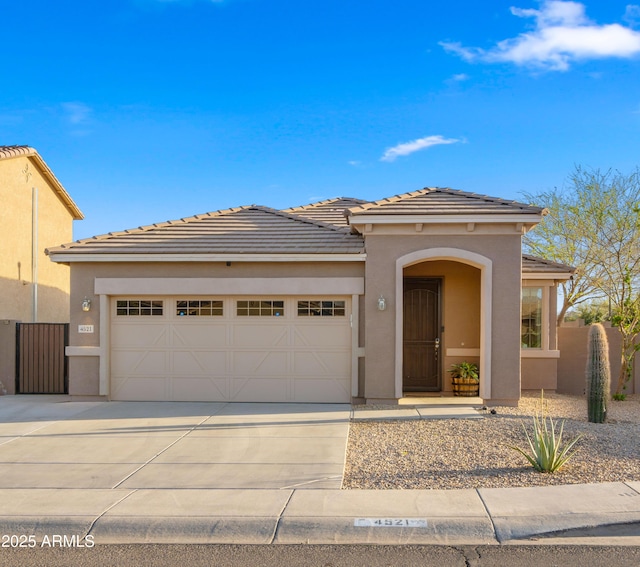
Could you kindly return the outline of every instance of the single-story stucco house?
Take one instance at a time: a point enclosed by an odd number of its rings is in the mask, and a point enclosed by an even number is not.
[[[522,255],[522,235],[541,221],[544,210],[524,204],[445,188],[427,188],[373,202],[343,197],[281,211],[254,204],[78,241],[47,250],[51,260],[71,266],[69,394],[78,397],[102,397],[113,400],[161,400],[309,402],[395,401],[409,393],[450,393],[449,366],[464,359],[479,363],[481,398],[491,404],[517,404],[522,389],[555,389],[557,359],[555,318],[557,283],[572,276],[570,267]]]

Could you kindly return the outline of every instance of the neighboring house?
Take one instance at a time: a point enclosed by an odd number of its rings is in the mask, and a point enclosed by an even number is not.
[[[83,215],[61,184],[35,149],[27,146],[0,146],[0,237],[2,241],[0,254],[0,319],[27,322],[69,322],[69,267],[63,264],[50,262],[43,251],[47,248],[72,239],[72,221],[82,219]]]
[[[429,188],[373,202],[341,198],[281,211],[259,206],[241,207],[82,240],[47,250],[54,263],[71,265],[70,395],[101,396],[114,400],[181,400],[307,402],[394,401],[410,393],[450,393],[448,369],[455,361],[470,360],[480,364],[480,396],[489,403],[516,404],[522,388],[555,388],[557,361],[555,318],[557,282],[572,276],[569,267],[522,255],[521,236],[540,221],[544,211],[533,206],[449,189]]]

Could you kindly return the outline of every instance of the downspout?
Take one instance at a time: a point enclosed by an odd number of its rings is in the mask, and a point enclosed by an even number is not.
[[[33,284],[32,289],[32,322],[37,322],[38,318],[38,189],[35,187],[32,188],[32,280]]]

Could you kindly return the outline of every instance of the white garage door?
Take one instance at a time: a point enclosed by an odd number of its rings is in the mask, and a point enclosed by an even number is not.
[[[351,397],[351,350],[350,297],[194,297],[115,297],[111,299],[111,346],[110,393],[113,400],[183,401],[306,402],[349,402]]]

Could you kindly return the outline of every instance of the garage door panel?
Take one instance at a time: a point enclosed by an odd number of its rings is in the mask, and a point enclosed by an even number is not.
[[[292,385],[294,401],[305,402],[307,401],[319,403],[330,403],[334,400],[338,399],[342,400],[346,399],[350,399],[349,384],[342,381],[319,379],[315,380],[311,379],[296,380]]]
[[[331,324],[333,325],[321,324],[315,326],[308,324],[303,326],[296,326],[294,333],[294,340],[293,344],[296,346],[315,346],[322,345],[322,349],[334,347],[338,347],[344,350],[346,345],[350,345],[351,328],[343,324],[341,325]]]
[[[164,376],[166,372],[167,360],[167,353],[164,351],[147,351],[143,352],[137,351],[119,351],[112,362],[112,372],[117,375],[139,375]]]
[[[183,324],[172,324],[172,343],[174,346],[207,347],[225,347],[227,344],[227,325],[224,323],[208,324],[204,323],[195,325]]]
[[[112,347],[131,347],[135,348],[154,347],[164,347],[168,346],[168,331],[166,327],[155,324],[137,324],[122,324],[114,325],[116,332],[112,332],[111,343]]]
[[[257,401],[272,402],[278,402],[290,400],[289,387],[289,380],[284,378],[265,378],[243,377],[236,377],[232,382],[232,391],[230,401],[241,402],[253,402]]]
[[[211,375],[226,374],[227,370],[227,357],[228,355],[226,351],[173,351],[173,374],[177,376],[192,375]]]
[[[171,398],[176,401],[198,401],[220,399],[226,400],[229,398],[228,383],[228,379],[226,378],[183,376],[172,380],[172,387]]]
[[[232,367],[233,374],[247,376],[255,375],[260,376],[281,376],[287,372],[288,353],[282,352],[248,351],[234,352]]]
[[[262,348],[287,346],[289,342],[289,327],[284,324],[274,324],[270,322],[266,324],[258,318],[247,322],[244,318],[241,323],[234,325],[233,330],[233,346],[240,348]]]
[[[169,401],[167,390],[167,379],[154,376],[117,377],[112,377],[112,399],[125,399],[129,401]]]
[[[208,315],[197,308],[181,316],[176,313],[177,297],[161,297],[165,313],[161,316],[117,316],[112,304],[111,335],[111,399],[140,400],[278,402],[349,402],[351,398],[351,328],[349,322],[350,298],[335,298],[347,307],[338,315],[331,313],[311,316],[300,311],[297,297],[277,298],[284,306],[279,315],[244,315],[236,309],[241,298],[229,297],[215,299],[223,304],[222,315]],[[302,298],[300,303],[309,303],[308,299]]]
[[[351,361],[350,353],[338,352],[329,352],[297,351],[293,353],[293,371],[296,376],[341,376],[345,380],[349,376]]]

